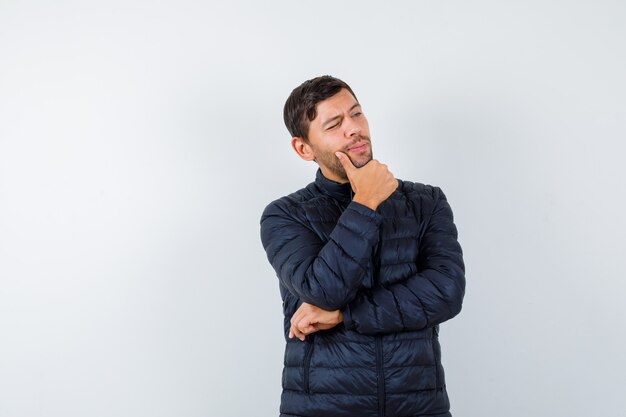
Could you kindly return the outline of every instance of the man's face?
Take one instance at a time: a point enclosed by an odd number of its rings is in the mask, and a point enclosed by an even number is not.
[[[338,151],[345,153],[350,159],[355,167],[360,168],[369,162],[373,158],[368,123],[360,105],[348,90],[342,88],[337,94],[317,104],[317,116],[310,123],[308,135],[308,143],[316,161],[325,177],[334,181],[343,183],[348,181],[347,174],[334,153]]]

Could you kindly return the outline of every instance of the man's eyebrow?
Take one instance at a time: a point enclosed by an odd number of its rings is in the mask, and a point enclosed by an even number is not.
[[[329,119],[322,123],[322,127],[324,127],[328,125],[332,122],[342,117],[340,116],[342,115],[337,115]]]
[[[332,122],[342,117],[340,116],[342,115],[337,115],[327,120],[322,123],[322,127],[324,127],[331,123]],[[349,112],[353,111],[356,107],[360,107],[361,106],[360,103],[356,102],[349,110]]]

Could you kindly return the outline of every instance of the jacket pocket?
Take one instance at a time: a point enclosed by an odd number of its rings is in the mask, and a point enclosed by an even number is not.
[[[310,392],[310,382],[309,384],[310,374],[311,358],[313,353],[314,343],[314,339],[313,335],[309,335],[305,349],[305,353],[303,363],[303,387],[305,392],[308,393]]]
[[[433,328],[433,335],[431,341],[434,355],[435,363],[435,388],[439,388],[445,386],[445,380],[441,358],[441,349],[438,338],[438,325]]]

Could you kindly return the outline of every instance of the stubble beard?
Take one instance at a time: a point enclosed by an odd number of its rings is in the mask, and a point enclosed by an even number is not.
[[[373,151],[372,151],[370,138],[366,136],[361,136],[342,149],[337,151],[340,151],[348,156],[352,163],[357,168],[361,168],[373,159]],[[336,156],[334,152],[329,152],[316,155],[318,164],[324,164],[331,172],[344,181],[349,181],[345,170]],[[369,145],[367,152],[355,158],[351,157],[348,150],[349,148],[360,141],[366,141]]]

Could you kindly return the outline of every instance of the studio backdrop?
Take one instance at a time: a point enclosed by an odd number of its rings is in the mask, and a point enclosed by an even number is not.
[[[605,0],[559,1],[270,1],[1,1],[0,17],[0,417],[229,417],[278,415],[284,343],[278,281],[264,254],[259,237],[259,218],[266,204],[313,181],[317,165],[300,160],[290,147],[290,137],[282,122],[282,107],[291,90],[306,79],[327,73],[349,82],[369,119],[375,158],[387,164],[396,177],[442,187],[452,207],[466,263],[467,289],[462,314],[441,326],[443,359],[454,416],[553,417],[626,416],[624,400],[626,335],[624,246],[626,205],[624,157],[626,132],[626,2]]]

